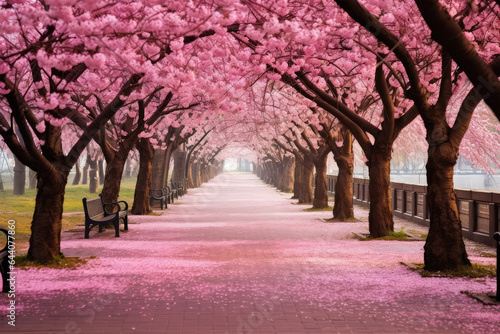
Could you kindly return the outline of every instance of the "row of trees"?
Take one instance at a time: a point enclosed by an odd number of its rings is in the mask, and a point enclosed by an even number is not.
[[[99,146],[107,165],[102,194],[106,201],[117,200],[125,162],[130,151],[136,147],[140,156],[140,168],[132,213],[149,212],[149,190],[165,186],[171,158],[183,169],[173,174],[174,181],[187,179],[191,185],[205,177],[193,177],[237,146],[256,151],[269,178],[276,177],[272,170],[284,171],[280,175],[295,175],[295,196],[302,202],[312,202],[315,207],[326,206],[326,155],[332,151],[339,168],[334,215],[341,220],[352,216],[353,141],[359,143],[369,169],[371,203],[369,221],[370,233],[377,238],[393,230],[389,180],[391,153],[405,129],[424,132],[428,148],[427,161],[428,194],[431,225],[425,255],[427,270],[453,269],[469,263],[461,235],[461,227],[453,189],[453,167],[475,110],[483,99],[499,117],[499,97],[498,18],[500,7],[496,1],[448,1],[444,7],[436,0],[415,1],[299,0],[264,2],[256,0],[138,1],[19,1],[1,0],[0,79],[1,112],[0,135],[19,161],[37,172],[38,188],[28,258],[45,263],[60,252],[62,205],[69,172],[91,141]],[[292,186],[283,178],[274,181],[287,190]],[[313,165],[317,172],[314,194],[311,185]],[[416,118],[422,121],[421,130],[414,126]],[[401,143],[411,149],[412,143]]]
[[[390,195],[390,161],[395,141],[404,129],[418,117],[423,121],[428,146],[427,165],[428,201],[430,216],[430,229],[425,248],[425,263],[428,270],[456,269],[464,265],[470,265],[461,236],[461,226],[453,184],[453,168],[457,159],[460,145],[470,124],[474,111],[483,99],[498,117],[498,107],[493,96],[498,90],[498,58],[494,50],[498,50],[498,3],[483,1],[478,4],[449,2],[443,7],[438,1],[390,2],[346,0],[327,3],[320,1],[294,2],[295,6],[280,3],[266,6],[259,2],[249,2],[252,17],[233,34],[240,44],[252,50],[253,65],[264,64],[267,78],[290,88],[310,102],[306,105],[314,112],[328,113],[342,124],[335,131],[324,114],[316,120],[309,117],[305,123],[293,120],[293,126],[278,131],[290,146],[276,141],[277,146],[284,151],[293,152],[298,166],[307,170],[313,163],[318,171],[315,191],[324,193],[323,158],[330,148],[337,157],[341,147],[348,154],[352,135],[362,148],[369,169],[371,202],[369,220],[370,233],[375,237],[383,236],[393,229]],[[267,153],[263,168],[268,171],[287,168],[285,162],[282,167],[272,166],[281,161],[280,153]],[[305,180],[305,188],[310,182],[310,172],[295,173]],[[352,176],[352,158],[347,165],[351,168],[340,180],[347,180]],[[318,135],[318,142],[314,143],[308,138],[310,133]],[[498,148],[498,140],[492,140],[489,144]],[[352,192],[343,189],[340,193],[351,196]],[[323,206],[315,197],[314,206]],[[331,145],[343,142],[347,147]],[[341,186],[351,187],[350,180]],[[298,142],[301,136],[305,143]]]

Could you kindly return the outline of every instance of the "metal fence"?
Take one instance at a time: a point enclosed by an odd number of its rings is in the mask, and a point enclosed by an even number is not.
[[[495,192],[461,189],[455,189],[462,226],[463,236],[471,240],[483,243],[488,245],[495,246],[493,235],[500,230],[500,192]],[[421,185],[391,182],[391,193],[393,214],[417,223],[429,226],[429,214],[427,206],[427,186]],[[353,188],[354,203],[360,205],[368,206],[370,201],[369,194],[369,179],[355,178]],[[328,175],[328,191],[334,193],[337,176],[332,175]]]

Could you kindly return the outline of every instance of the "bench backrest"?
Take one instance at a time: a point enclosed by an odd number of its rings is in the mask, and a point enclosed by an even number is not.
[[[100,218],[104,216],[104,211],[101,200],[100,198],[88,199],[84,198],[83,201],[85,212],[85,213],[88,217],[92,219],[96,218]]]

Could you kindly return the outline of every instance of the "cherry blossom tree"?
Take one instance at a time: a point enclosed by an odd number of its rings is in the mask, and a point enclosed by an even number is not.
[[[417,111],[409,106],[402,106],[398,111],[399,118],[395,119],[394,110],[390,110],[389,99],[399,99],[397,92],[386,89],[383,81],[387,80],[379,63],[377,86],[371,79],[377,63],[377,53],[363,47],[369,40],[367,34],[357,28],[350,19],[335,6],[318,3],[314,6],[300,5],[289,8],[280,4],[275,4],[263,10],[261,6],[249,3],[253,21],[241,25],[238,32],[233,32],[234,37],[255,52],[251,59],[257,68],[272,79],[285,82],[319,107],[335,116],[348,128],[364,150],[368,160],[372,185],[371,190],[370,233],[374,236],[383,236],[393,229],[392,213],[390,203],[390,190],[389,165],[392,143],[402,129],[417,116]],[[383,99],[386,112],[379,108],[374,117],[373,103],[377,100],[372,92],[375,88]],[[346,105],[342,100],[343,94],[348,98]],[[332,21],[330,17],[336,17],[338,21]],[[345,91],[337,95],[341,87]],[[360,114],[366,112],[365,118]]]
[[[87,2],[50,0],[45,2],[1,1],[2,27],[3,33],[0,54],[0,86],[4,107],[0,122],[0,134],[17,158],[38,173],[38,190],[28,257],[44,264],[60,253],[60,240],[62,209],[64,190],[69,172],[81,153],[94,136],[99,136],[107,121],[126,105],[136,104],[137,114],[142,114],[144,101],[161,84],[164,91],[177,87],[176,67],[163,67],[162,61],[168,54],[181,49],[185,43],[203,36],[215,35],[216,31],[227,32],[221,26],[231,24],[236,18],[231,1],[188,2],[176,1],[160,6],[153,2],[143,1],[133,3],[98,1]],[[75,119],[74,115],[90,118],[90,123],[85,124],[83,133],[66,155],[62,149],[62,126],[69,119]],[[16,123],[19,128],[20,137],[12,131]],[[99,112],[93,115],[90,110],[98,104]],[[189,99],[189,94],[180,96],[185,104]],[[178,53],[178,62],[183,63],[183,56]],[[138,125],[146,122],[140,115]],[[153,31],[157,36],[149,43]],[[107,96],[99,95],[106,90]]]
[[[136,74],[126,77],[117,77],[114,96],[104,108],[102,113],[85,127],[85,133],[74,142],[70,150],[65,154],[62,148],[62,125],[66,122],[64,114],[81,112],[71,99],[71,92],[79,89],[79,81],[95,81],[97,71],[106,63],[106,55],[100,51],[93,37],[99,38],[104,35],[108,27],[108,22],[95,18],[102,13],[90,14],[90,10],[97,9],[89,4],[67,11],[68,7],[54,2],[49,5],[38,2],[3,2],[2,7],[2,46],[0,52],[0,63],[1,101],[4,106],[0,120],[0,134],[13,153],[26,165],[37,172],[37,193],[28,258],[44,264],[60,253],[60,240],[62,209],[64,190],[69,172],[81,153],[102,125],[120,109],[141,79],[142,74]],[[75,14],[82,26],[72,24]],[[16,125],[19,129],[19,134],[12,130]]]
[[[430,215],[430,229],[425,248],[425,263],[428,270],[457,269],[464,265],[470,265],[462,238],[461,226],[453,184],[453,168],[457,159],[460,144],[467,130],[474,111],[478,104],[484,97],[477,86],[468,93],[462,101],[452,127],[448,123],[447,111],[456,89],[465,83],[460,77],[460,73],[463,69],[461,63],[457,62],[458,67],[454,67],[451,56],[452,51],[448,47],[439,49],[429,42],[430,33],[418,15],[414,15],[413,28],[409,30],[404,14],[418,12],[411,3],[389,8],[366,7],[355,0],[337,1],[337,3],[356,21],[364,27],[395,56],[402,66],[401,72],[406,74],[407,78],[398,80],[407,98],[413,102],[424,122],[427,134],[426,138],[429,145],[427,166],[428,200]],[[396,36],[377,16],[386,17],[391,15],[392,24],[399,27],[400,36]],[[432,56],[442,65],[431,72],[419,70],[423,65],[427,67]],[[427,62],[418,62],[418,56],[412,48],[418,45],[422,55],[426,55]],[[495,72],[497,61],[496,59],[489,65],[491,71]],[[392,9],[397,15],[391,14]],[[436,90],[436,94],[431,93]]]

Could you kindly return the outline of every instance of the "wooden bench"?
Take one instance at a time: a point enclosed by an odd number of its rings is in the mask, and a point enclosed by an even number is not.
[[[181,195],[182,197],[182,187],[178,184],[180,183],[175,182],[171,182],[172,190],[173,193],[175,198],[178,199]]]
[[[104,210],[106,216],[114,214],[114,213],[118,213],[119,217],[123,222],[125,231],[126,230],[128,230],[128,217],[127,213],[128,209],[128,204],[124,201],[111,202],[109,203],[104,202],[103,197],[102,199],[102,194],[99,194]]]
[[[184,182],[177,182],[176,184],[179,194],[179,196],[183,196],[185,193]]]
[[[174,188],[169,188],[171,187],[167,186],[163,189],[166,189],[167,199],[169,204],[173,204],[174,203],[174,199],[177,198],[176,193],[176,191],[171,190]]]
[[[115,231],[115,237],[119,237],[119,227],[120,219],[122,219],[124,223],[124,229],[128,231],[128,222],[126,212],[122,213],[119,209],[122,207],[117,203],[105,203],[102,201],[102,197],[100,194],[99,198],[90,199],[84,198],[82,199],[85,216],[85,238],[88,239],[90,231],[93,227],[98,226],[99,228],[99,233],[103,232],[103,226],[109,223],[113,224]],[[128,207],[126,202],[120,201],[125,203],[125,211]],[[113,213],[112,208],[116,208]],[[118,210],[116,207],[118,204]]]
[[[5,247],[1,250],[0,251],[0,271],[2,278],[3,283],[2,286],[2,292],[8,292],[9,290],[9,284],[8,280],[10,275],[9,265],[8,252],[8,240],[9,240],[8,236],[8,232],[6,229],[0,228],[0,232],[4,233],[6,237],[6,242]]]
[[[153,206],[154,201],[159,201],[160,203],[161,210],[163,210],[164,205],[166,210],[167,209],[169,200],[168,199],[166,187],[162,189],[158,190],[151,190],[150,193],[150,205]]]

